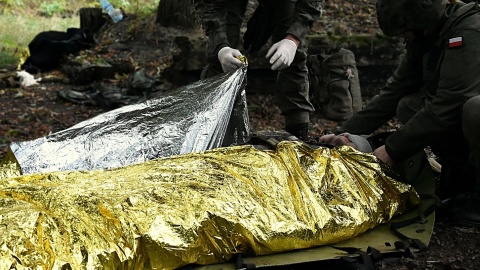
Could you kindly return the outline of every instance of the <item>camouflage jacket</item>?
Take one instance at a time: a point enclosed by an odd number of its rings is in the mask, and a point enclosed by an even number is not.
[[[216,54],[221,48],[229,46],[226,30],[225,9],[225,1],[239,1],[237,0],[194,0],[194,7],[201,20],[205,33],[209,38],[209,54]],[[323,0],[292,0],[295,4],[295,8],[291,25],[286,34],[290,34],[299,39],[302,44],[305,44],[305,37],[315,21],[321,16]]]
[[[424,44],[418,42],[407,45],[406,52],[395,72],[381,91],[366,107],[343,124],[338,131],[356,134],[370,134],[395,116],[398,103],[402,97],[419,91],[425,97],[425,107],[388,138],[385,143],[387,153],[396,161],[401,161],[430,145],[432,141],[443,141],[447,142],[452,130],[461,130],[462,105],[469,99],[480,94],[480,21],[480,7],[474,3],[467,4],[459,3],[460,7],[446,19],[434,43]],[[461,43],[451,44],[455,37]]]

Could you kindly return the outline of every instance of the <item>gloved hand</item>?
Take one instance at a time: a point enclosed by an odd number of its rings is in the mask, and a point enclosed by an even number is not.
[[[283,39],[276,43],[271,47],[267,53],[266,58],[270,58],[269,64],[272,64],[271,70],[281,70],[289,66],[292,62],[296,53],[297,48],[297,44],[293,41],[289,39]]]
[[[243,66],[244,64],[238,59],[236,58],[241,55],[242,55],[240,51],[239,50],[228,47],[223,47],[225,48],[220,49],[218,53],[218,58],[221,64],[223,71],[226,72],[234,70]]]

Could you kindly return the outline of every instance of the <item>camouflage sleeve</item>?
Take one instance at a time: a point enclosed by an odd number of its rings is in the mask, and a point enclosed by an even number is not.
[[[296,2],[295,9],[293,17],[293,23],[287,31],[287,33],[292,35],[299,39],[301,44],[306,44],[305,37],[310,30],[313,25],[320,17],[322,13],[324,0],[298,0]]]
[[[337,129],[336,133],[348,132],[353,134],[366,135],[370,134],[395,116],[396,112],[397,106],[401,98],[409,94],[417,91],[423,86],[421,57],[418,56],[420,50],[415,46],[408,46],[406,53],[392,76],[388,80],[385,86],[381,89],[380,93],[371,100],[362,110],[358,112],[345,122]]]
[[[210,56],[217,54],[220,49],[229,45],[226,32],[226,21],[225,17],[226,11],[225,4],[225,0],[194,0],[194,7],[197,15],[200,19],[204,30],[206,35],[209,39],[208,52]]]

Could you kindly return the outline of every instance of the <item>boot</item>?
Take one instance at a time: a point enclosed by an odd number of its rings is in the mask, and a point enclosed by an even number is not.
[[[453,202],[452,215],[454,221],[458,224],[463,226],[476,227],[480,227],[480,195],[471,193],[464,193],[456,196]]]
[[[441,199],[453,198],[458,195],[464,193],[472,192],[475,188],[476,171],[474,167],[469,164],[465,162],[455,162],[443,161],[442,159],[440,160],[441,168],[440,185],[437,194]]]
[[[285,131],[293,135],[299,139],[303,141],[309,140],[308,139],[308,123],[299,123],[301,124],[296,124],[288,125],[285,127]]]

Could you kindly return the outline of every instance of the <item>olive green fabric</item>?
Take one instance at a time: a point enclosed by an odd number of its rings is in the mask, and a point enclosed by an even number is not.
[[[355,134],[369,134],[397,115],[407,115],[401,110],[414,101],[421,102],[418,112],[411,114],[411,118],[406,120],[403,126],[388,138],[385,143],[388,154],[396,161],[402,161],[429,145],[442,156],[459,156],[465,159],[469,153],[472,161],[479,169],[480,151],[478,144],[479,123],[471,115],[480,115],[480,106],[463,106],[466,102],[473,98],[477,101],[480,91],[480,31],[480,7],[474,3],[467,4],[459,3],[447,6],[446,14],[450,14],[439,32],[432,38],[419,38],[407,44],[406,53],[394,73],[380,93],[368,103],[364,109],[356,114],[342,125],[337,132],[349,132]],[[451,48],[449,44],[449,38],[462,37],[462,43],[458,46]]]
[[[469,145],[470,150],[470,154],[469,159],[470,163],[476,167],[476,176],[477,180],[476,191],[480,195],[480,133],[480,96],[477,96],[470,99],[464,104],[463,109],[462,121],[463,131]]]
[[[286,125],[310,122],[309,115],[315,110],[309,100],[308,70],[306,65],[307,53],[305,37],[315,21],[320,17],[323,1],[303,0],[259,0],[263,8],[268,10],[268,22],[272,29],[263,26],[255,29],[265,29],[259,32],[260,36],[266,31],[271,34],[271,41],[274,43],[280,41],[289,33],[301,41],[292,64],[284,70],[279,71],[275,91],[277,104],[285,118]],[[209,54],[207,67],[202,74],[202,78],[214,76],[222,72],[217,56],[218,51],[225,46],[240,49],[240,28],[245,16],[247,1],[243,0],[231,0],[227,1],[215,0],[194,0],[195,8],[202,22],[206,34],[209,38],[208,50]]]
[[[324,118],[332,120],[341,121],[347,120],[362,107],[362,100],[358,72],[354,54],[352,51],[342,48],[334,53],[327,55],[320,54],[308,56],[308,65],[310,68],[310,92],[311,100],[314,105],[316,112],[321,114]]]

